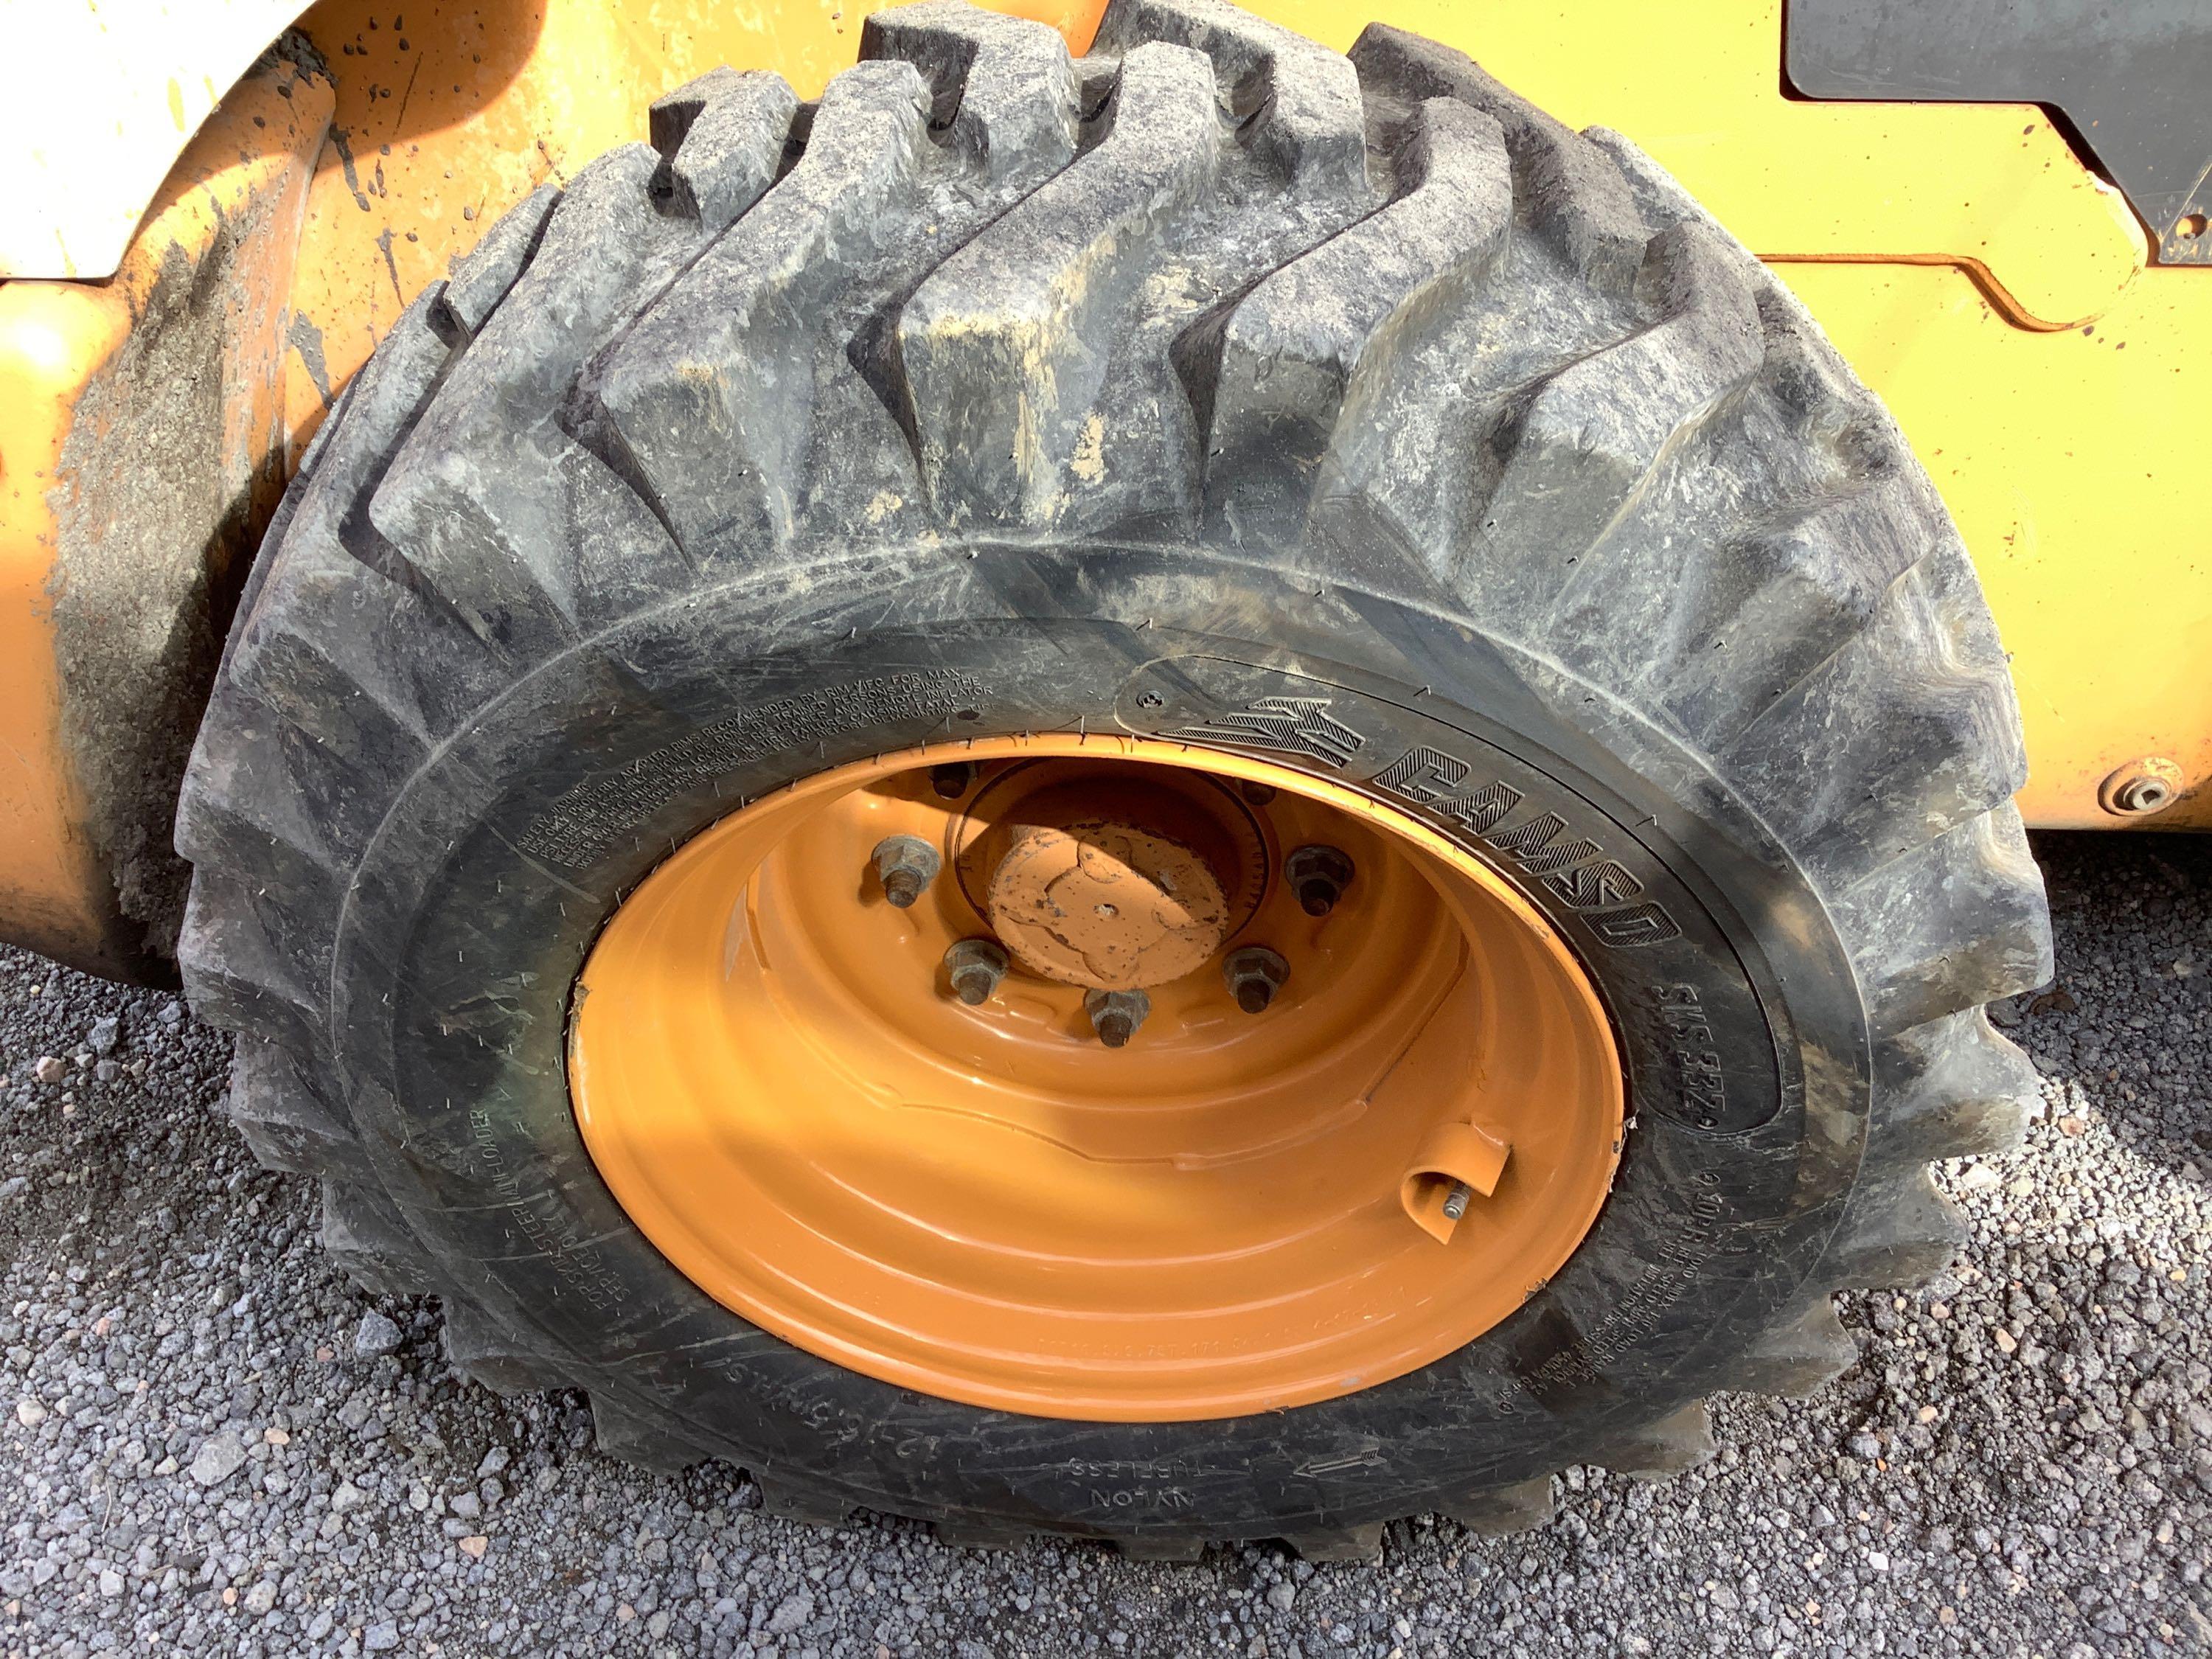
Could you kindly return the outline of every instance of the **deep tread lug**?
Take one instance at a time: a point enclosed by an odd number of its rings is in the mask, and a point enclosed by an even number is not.
[[[1883,1165],[1920,1164],[1967,1156],[1986,1156],[2011,1152],[2023,1141],[2028,1114],[2039,1096],[2039,1077],[2033,1063],[2015,1044],[1990,1027],[1985,1009],[1973,1008],[1898,1033],[1876,1049],[1876,1106],[1869,1130],[1867,1158]]]
[[[1464,54],[1386,25],[1370,24],[1351,49],[1350,58],[1364,84],[1409,103],[1436,97],[1454,97],[1498,118],[1514,161],[1517,195],[1526,201],[1540,232],[1557,240],[1584,277],[1598,287],[1626,292],[1643,263],[1649,233],[1617,166],[1603,151],[1498,84]]]
[[[1557,1510],[1553,1479],[1547,1476],[1511,1486],[1474,1492],[1442,1507],[1441,1512],[1479,1535],[1492,1539],[1540,1528],[1551,1522]]]
[[[345,863],[327,840],[325,826],[309,816],[296,796],[267,788],[268,779],[283,775],[286,759],[271,717],[233,695],[224,696],[222,717],[204,726],[196,747],[195,763],[180,795],[174,841],[179,854],[196,862],[211,862],[251,851],[283,860],[290,877],[319,871],[318,884],[343,883]]]
[[[195,877],[179,945],[179,963],[196,1013],[211,1024],[281,1043],[299,1053],[319,1053],[324,1040],[315,998],[301,981],[290,950],[272,939],[252,890],[225,872],[204,867]]]
[[[796,94],[781,76],[763,70],[742,73],[720,66],[654,102],[648,115],[652,143],[664,160],[649,188],[657,199],[665,199],[667,211],[697,222],[706,235],[719,234],[748,210],[774,183],[799,106]]]
[[[382,696],[376,679],[355,673],[353,662],[335,654],[349,648],[294,629],[266,614],[254,617],[240,636],[234,679],[240,687],[356,775],[411,766],[429,746],[429,738],[410,717],[411,713],[397,696]]]
[[[1367,173],[1364,107],[1357,72],[1346,59],[1306,38],[1218,0],[1111,0],[1097,28],[1094,52],[1125,53],[1144,42],[1163,41],[1200,51],[1214,64],[1222,103],[1235,118],[1255,120],[1251,142],[1291,180],[1293,190],[1369,204],[1374,193]]]
[[[761,1494],[763,1511],[779,1519],[814,1525],[834,1526],[845,1522],[856,1505],[825,1485],[796,1474],[757,1469],[750,1472]]]
[[[1863,632],[1769,709],[1717,757],[1765,811],[1769,822],[1830,890],[1844,888],[1960,824],[2008,802],[2026,780],[2015,704],[2001,656],[1962,653],[1951,636],[1940,599],[1944,562],[1964,554],[1939,547],[1899,579]]]
[[[918,436],[923,476],[937,509],[955,524],[1043,525],[1061,513],[1092,410],[1093,355],[1087,343],[1141,284],[1162,228],[1188,211],[1214,179],[1217,157],[1212,71],[1204,58],[1182,47],[1147,43],[1126,55],[1113,101],[1114,127],[1103,141],[1006,214],[924,281],[904,307],[896,329],[911,428]]]
[[[2008,803],[1892,862],[1841,896],[1832,907],[1845,939],[1853,942],[1855,964],[1875,1033],[1885,1036],[2048,983],[2052,972],[2052,945],[2043,884],[2016,808]]]
[[[235,1042],[227,1104],[229,1115],[258,1160],[268,1168],[294,1174],[317,1175],[336,1170],[355,1179],[373,1178],[368,1159],[344,1112],[327,1103],[309,1079],[307,1070],[283,1046],[252,1036],[240,1036]]]
[[[253,629],[261,625],[281,627],[285,596],[302,567],[356,581],[364,568],[392,580],[403,576],[397,560],[368,530],[360,501],[387,467],[391,454],[427,406],[453,356],[453,342],[441,325],[445,283],[434,282],[402,314],[343,393],[345,420],[329,417],[317,434],[315,469],[295,481],[279,512],[286,531],[281,542],[270,540],[258,560],[251,601],[241,606],[225,652],[226,677],[249,684]]]
[[[701,565],[764,553],[792,537],[804,488],[813,383],[811,346],[788,319],[827,300],[823,276],[866,242],[878,219],[910,194],[928,153],[928,90],[910,63],[866,63],[838,77],[823,96],[799,163],[647,308],[594,371],[579,430],[641,495],[689,559]]]
[[[1078,78],[1063,39],[1049,27],[949,0],[924,1],[871,14],[863,27],[862,59],[900,58],[915,64],[933,89],[933,126],[949,130],[953,146],[993,185],[1038,181],[1073,158],[1081,105]]]
[[[1664,1480],[1710,1461],[1716,1452],[1707,1407],[1702,1401],[1683,1407],[1669,1415],[1613,1438],[1601,1449],[1595,1460],[1611,1470],[1647,1481]]]
[[[495,659],[465,628],[431,598],[366,564],[358,552],[310,522],[286,543],[286,578],[234,628],[229,684],[326,752],[364,793],[370,784],[396,788],[434,743],[494,681]],[[331,846],[357,855],[363,842],[354,831],[374,828],[374,816],[356,809],[326,823],[324,809],[334,804],[325,797],[309,809]],[[387,630],[404,632],[421,641],[410,660],[397,661],[378,653],[373,641]],[[393,568],[404,568],[396,551],[384,548]]]
[[[1035,1541],[1036,1534],[1026,1528],[978,1519],[947,1519],[933,1523],[936,1540],[948,1547],[981,1552],[1009,1552],[1024,1549]]]
[[[1773,706],[1783,691],[1808,678],[1868,625],[1900,575],[1927,552],[1939,532],[1918,491],[1893,473],[1839,487],[1715,550],[1685,585],[1677,602],[1687,622],[1665,650],[1655,652],[1646,679],[1654,696],[1687,733],[1712,748],[1723,748]]]
[[[1206,434],[1207,508],[1240,536],[1259,540],[1297,529],[1360,362],[1370,354],[1389,354],[1460,287],[1487,271],[1511,232],[1510,172],[1496,120],[1451,100],[1434,100],[1420,106],[1401,145],[1401,165],[1410,187],[1389,205],[1266,277],[1231,312],[1220,331],[1217,364],[1197,376],[1199,416]]]
[[[1680,434],[1751,377],[1765,360],[1758,314],[1750,285],[1704,225],[1673,226],[1653,240],[1640,286],[1647,288],[1661,320],[1620,343],[1563,369],[1541,386],[1514,422],[1501,472],[1480,511],[1474,546],[1456,552],[1463,566],[1438,572],[1455,582],[1504,586],[1517,595],[1522,617],[1544,616],[1571,582],[1601,580],[1602,559],[1584,557]]]
[[[1203,1557],[1205,1540],[1188,1535],[1135,1534],[1115,1538],[1114,1542],[1121,1554],[1130,1559],[1146,1562],[1176,1564],[1194,1563]]]
[[[713,1455],[654,1416],[641,1413],[599,1391],[590,1395],[595,1443],[601,1451],[620,1461],[665,1474],[676,1474],[709,1459]]]
[[[1301,1559],[1312,1564],[1341,1563],[1379,1564],[1382,1559],[1385,1527],[1381,1522],[1362,1525],[1286,1534],[1280,1541]]]
[[[443,313],[465,337],[477,334],[527,264],[562,193],[557,185],[543,185],[501,216],[471,252],[456,261],[442,295]]]
[[[380,1295],[410,1296],[434,1293],[439,1287],[433,1266],[383,1193],[368,1183],[325,1178],[323,1183],[321,1240],[325,1251],[362,1286]]]
[[[1838,1317],[1832,1297],[1823,1293],[1796,1318],[1770,1331],[1765,1340],[1744,1356],[1730,1382],[1738,1389],[1795,1399],[1809,1398],[1857,1362],[1857,1348]]]
[[[313,447],[316,465],[305,488],[295,483],[296,522],[313,525],[319,533],[334,537],[353,499],[381,472],[393,448],[418,418],[452,356],[453,345],[434,321],[445,304],[445,283],[434,283],[397,319],[373,356],[348,385],[344,422],[326,419]],[[292,538],[283,546],[272,544],[269,557],[282,566]]]
[[[647,141],[665,162],[673,159],[693,125],[711,102],[738,95],[743,88],[744,74],[728,65],[717,65],[653,100],[647,108]]]
[[[1920,1283],[1948,1267],[1967,1237],[1966,1225],[1955,1206],[1936,1189],[1926,1169],[1917,1169],[1889,1182],[1863,1183],[1855,1189],[1820,1270],[1820,1280],[1845,1289],[1886,1289]]]
[[[181,854],[197,863],[258,869],[263,874],[248,897],[258,931],[282,971],[271,986],[289,1006],[311,1007],[313,990],[326,976],[331,942],[345,895],[348,863],[328,842],[329,825],[305,811],[300,793],[268,789],[266,781],[291,770],[289,750],[279,722],[262,710],[259,719],[235,706],[245,700],[224,696],[231,718],[205,725],[176,811],[175,845]],[[202,931],[192,943],[196,960],[204,960],[209,939]]]
[[[443,1299],[443,1346],[448,1362],[459,1373],[502,1398],[567,1387],[574,1378],[568,1369],[548,1356],[533,1351],[471,1304],[449,1295]]]
[[[572,440],[559,424],[568,389],[587,359],[624,323],[635,304],[665,282],[699,240],[697,226],[654,212],[648,191],[659,160],[647,146],[629,145],[595,160],[571,182],[544,230],[539,253],[408,434],[371,500],[368,516],[375,532],[398,550],[412,575],[435,592],[485,644],[526,663],[560,647],[602,618],[605,608],[671,583],[684,563],[650,510],[605,463]],[[627,580],[588,582],[586,561],[595,546],[624,549]]]

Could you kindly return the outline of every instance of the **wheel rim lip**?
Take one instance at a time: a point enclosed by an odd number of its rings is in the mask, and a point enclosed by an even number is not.
[[[810,1352],[888,1382],[977,1406],[1080,1420],[1194,1421],[1314,1402],[1359,1390],[1440,1358],[1493,1327],[1561,1267],[1594,1225],[1619,1163],[1626,1102],[1620,1055],[1604,1004],[1572,948],[1504,875],[1432,828],[1389,805],[1326,778],[1237,751],[1122,736],[1043,735],[926,744],[801,778],[707,826],[632,890],[608,921],[580,973],[568,1035],[570,1095],[586,1151],[621,1207],[678,1271],[724,1306]],[[1514,924],[1517,935],[1555,970],[1577,1024],[1598,1130],[1533,1257],[1524,1249],[1515,1269],[1526,1282],[1455,1319],[1448,1309],[1408,1324],[1401,1310],[1369,1316],[1407,1325],[1397,1346],[1370,1344],[1359,1367],[1319,1365],[1300,1358],[1300,1345],[1246,1352],[1194,1383],[1187,1361],[1157,1364],[1127,1352],[1060,1357],[1042,1377],[1028,1355],[1010,1364],[1002,1351],[936,1335],[919,1353],[911,1340],[886,1340],[880,1316],[811,1282],[797,1295],[774,1261],[732,1255],[715,1225],[668,1198],[665,1152],[655,1152],[650,1113],[639,1116],[632,1079],[606,1066],[607,1034],[619,1023],[611,1012],[606,954],[662,882],[711,854],[717,839],[772,811],[797,823],[811,804],[833,803],[873,782],[957,760],[981,763],[1046,759],[1141,762],[1273,788],[1329,809],[1445,869]],[[1146,1316],[1169,1330],[1239,1317],[1248,1307],[1156,1310]],[[1341,1276],[1346,1296],[1375,1271],[1373,1262],[1354,1261]],[[942,1216],[915,1224],[951,1239]],[[921,1288],[957,1296],[962,1288],[933,1281]],[[1282,1242],[1273,1239],[1240,1253],[1261,1256]],[[895,1281],[900,1264],[885,1261],[873,1265]],[[1318,1234],[1333,1223],[1324,1215],[1301,1231]],[[843,1242],[822,1237],[821,1248],[835,1253]],[[755,1180],[749,1198],[774,1184]]]

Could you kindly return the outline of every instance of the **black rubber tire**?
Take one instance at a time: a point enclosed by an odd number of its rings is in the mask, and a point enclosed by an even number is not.
[[[783,1513],[902,1512],[983,1544],[1046,1528],[1173,1557],[1214,1539],[1282,1537],[1314,1557],[1365,1553],[1391,1517],[1439,1511],[1491,1529],[1541,1520],[1563,1464],[1664,1473],[1705,1455],[1707,1392],[1813,1389],[1852,1358],[1829,1293],[1936,1271],[1956,1237],[1925,1163],[2007,1143],[2033,1074],[1979,1010],[2048,975],[2043,893],[2011,801],[2024,769],[2006,665],[1956,532],[1893,424],[1765,270],[1620,137],[1566,131],[1447,50],[1376,27],[1345,58],[1212,0],[1116,0],[1080,64],[1043,27],[935,3],[871,18],[862,62],[805,107],[775,77],[718,71],[653,106],[653,145],[619,149],[515,210],[399,320],[328,422],[267,542],[190,771],[178,842],[196,868],[183,964],[199,1012],[240,1033],[231,1109],[264,1161],[324,1179],[326,1243],[367,1285],[443,1297],[453,1362],[494,1389],[586,1386],[607,1448],[654,1464],[733,1459]],[[1577,1256],[1515,1316],[1449,1359],[1334,1401],[1234,1421],[1115,1425],[1028,1419],[926,1398],[842,1370],[764,1334],[703,1297],[648,1246],[596,1178],[568,1109],[562,1052],[568,986],[619,895],[717,813],[817,769],[939,736],[1121,728],[1261,750],[1395,799],[1504,871],[1581,950],[1617,1022],[1635,1111],[1614,1194]]]

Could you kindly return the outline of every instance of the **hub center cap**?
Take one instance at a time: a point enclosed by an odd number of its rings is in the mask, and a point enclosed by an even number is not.
[[[1229,908],[1223,884],[1198,852],[1164,834],[1113,819],[1088,818],[1061,824],[1028,825],[1017,832],[990,877],[987,908],[996,935],[1026,968],[1060,982],[1108,990],[1131,989],[1165,983],[1200,967],[1218,950],[1229,929]]]

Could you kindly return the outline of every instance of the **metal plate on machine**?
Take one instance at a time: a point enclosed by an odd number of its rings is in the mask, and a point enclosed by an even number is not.
[[[2091,155],[2156,235],[2160,263],[2212,265],[2212,6],[2207,0],[1792,0],[1785,13],[1787,76],[1797,91],[1815,99],[1970,102],[2033,102],[2060,109]]]

